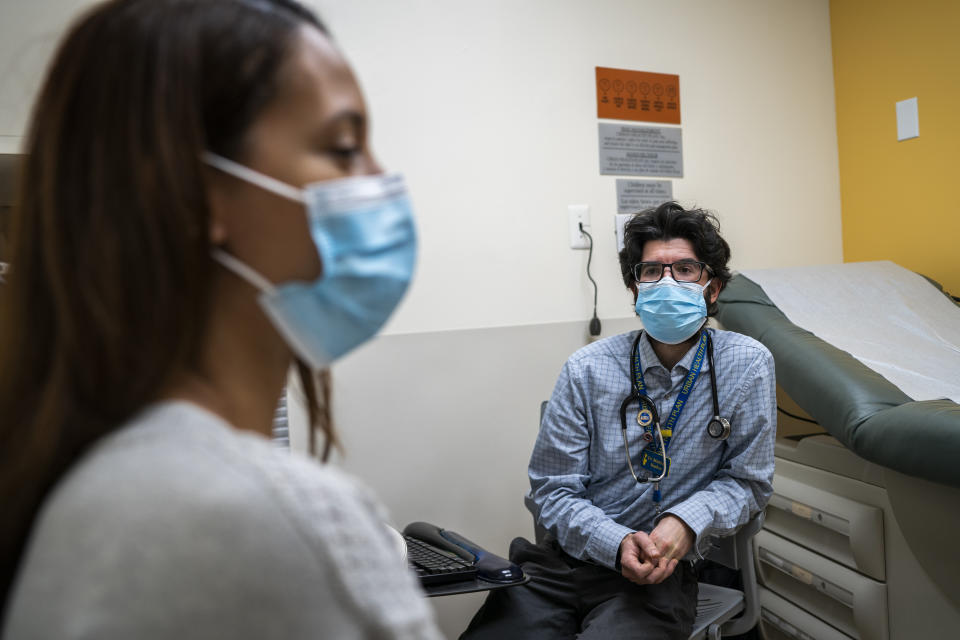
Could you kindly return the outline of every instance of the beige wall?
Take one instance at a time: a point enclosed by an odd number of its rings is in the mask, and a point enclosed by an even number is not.
[[[420,269],[410,295],[387,329],[394,333],[555,322],[589,318],[593,292],[584,274],[587,252],[568,249],[566,206],[572,203],[590,203],[597,246],[593,272],[599,282],[600,317],[630,317],[614,254],[615,177],[599,176],[594,67],[604,66],[680,74],[686,177],[675,181],[674,192],[680,200],[717,210],[738,268],[841,262],[842,255],[829,15],[827,0],[685,0],[680,2],[544,0],[437,1],[319,0],[313,1],[356,68],[371,105],[375,149],[386,166],[404,171],[410,180],[422,234]]]
[[[828,0],[687,0],[676,2],[605,0],[444,1],[312,0],[355,66],[371,104],[374,145],[385,165],[408,174],[421,229],[419,274],[408,298],[386,330],[399,333],[589,319],[593,292],[584,274],[587,252],[568,249],[566,205],[590,203],[597,249],[593,272],[599,283],[600,317],[629,317],[632,309],[622,290],[614,254],[615,178],[598,175],[594,66],[606,66],[680,74],[686,176],[674,182],[676,198],[718,210],[738,267],[768,267],[841,261],[840,211]],[[0,13],[0,152],[17,149],[36,86],[57,35],[86,0],[3,0]]]

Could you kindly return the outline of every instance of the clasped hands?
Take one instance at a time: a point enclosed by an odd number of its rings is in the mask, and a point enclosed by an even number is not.
[[[690,550],[695,540],[694,531],[680,519],[668,514],[662,518],[650,534],[640,531],[625,536],[620,545],[621,572],[624,577],[637,584],[643,585],[660,583],[672,574],[677,564]]]

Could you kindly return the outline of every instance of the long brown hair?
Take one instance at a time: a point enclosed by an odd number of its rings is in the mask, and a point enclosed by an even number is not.
[[[92,442],[115,429],[156,397],[174,373],[197,366],[207,316],[212,270],[208,233],[208,211],[200,155],[205,148],[242,162],[245,154],[244,133],[275,94],[275,80],[297,28],[307,23],[325,32],[315,16],[291,0],[116,0],[96,7],[73,25],[54,56],[33,110],[11,233],[10,274],[0,289],[0,499],[4,522],[0,539],[0,604],[6,601],[34,515],[53,484]],[[319,394],[308,374],[304,378],[313,426],[320,427],[331,441],[330,431],[326,375]]]

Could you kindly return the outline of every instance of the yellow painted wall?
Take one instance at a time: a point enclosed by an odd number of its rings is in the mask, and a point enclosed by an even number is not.
[[[889,260],[936,279],[955,295],[960,295],[960,0],[830,0],[839,153],[844,261]],[[917,96],[919,108],[919,138],[898,142],[896,135],[895,102]]]

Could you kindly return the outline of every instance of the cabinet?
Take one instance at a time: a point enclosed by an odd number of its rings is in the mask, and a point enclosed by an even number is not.
[[[829,435],[817,435],[777,439],[774,493],[767,507],[764,528],[754,539],[761,608],[760,632],[766,639],[833,640],[838,639],[881,640],[952,636],[960,625],[960,595],[939,575],[956,576],[960,571],[960,549],[941,540],[957,530],[953,524],[960,492],[950,487],[913,486],[914,480],[879,467],[856,456]],[[935,552],[937,563],[933,566],[924,555]]]
[[[759,580],[770,590],[814,615],[850,637],[866,640],[888,640],[886,584],[848,568],[833,559],[810,550],[788,539],[765,530],[756,535],[755,544]]]

